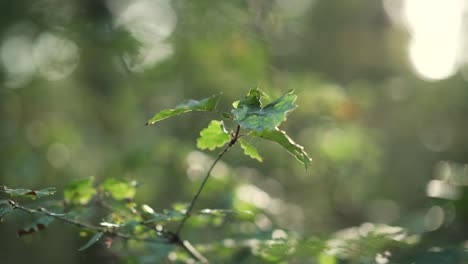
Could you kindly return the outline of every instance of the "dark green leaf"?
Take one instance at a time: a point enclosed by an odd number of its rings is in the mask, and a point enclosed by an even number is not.
[[[268,130],[260,132],[252,131],[249,135],[258,137],[273,141],[279,144],[285,148],[289,152],[298,160],[303,163],[306,169],[307,169],[311,162],[310,158],[302,146],[294,142],[284,131],[277,129],[273,130]]]
[[[66,202],[73,204],[84,205],[88,203],[96,193],[96,189],[93,187],[94,177],[90,177],[85,179],[76,181],[67,187],[64,192],[64,197]]]
[[[222,121],[212,120],[208,127],[204,129],[200,132],[200,136],[197,140],[197,147],[200,149],[206,149],[213,150],[218,147],[222,146],[231,140],[231,138],[229,134],[226,130]]]
[[[95,243],[99,241],[99,239],[104,235],[102,234],[104,233],[100,232],[98,233],[97,233],[84,245],[77,250],[79,251],[83,251],[95,244]]]
[[[263,161],[262,157],[260,156],[256,148],[245,141],[241,139],[239,139],[240,144],[243,150],[244,150],[244,154],[248,156],[261,162]]]
[[[129,199],[133,199],[136,193],[136,182],[134,181],[127,180],[123,179],[109,178],[103,182],[101,186],[103,190],[111,195],[117,200]]]
[[[24,197],[33,199],[40,198],[46,196],[53,195],[56,191],[55,187],[51,187],[39,190],[19,189],[10,189],[4,186],[2,191],[8,194],[13,197]]]
[[[214,111],[220,98],[220,95],[213,95],[213,96],[203,99],[199,101],[195,100],[190,100],[181,104],[177,106],[173,109],[166,109],[159,112],[157,114],[147,121],[146,125],[151,125],[155,123],[164,119],[184,113],[195,111]]]
[[[45,216],[39,218],[33,223],[26,227],[18,230],[17,233],[18,236],[21,237],[25,235],[31,234],[44,230],[50,223],[54,221],[54,218],[53,218],[49,216]]]
[[[297,97],[292,90],[264,107],[261,107],[260,96],[255,89],[254,92],[250,91],[246,99],[242,100],[234,104],[235,109],[231,110],[235,117],[234,121],[242,127],[254,130],[259,132],[267,130],[273,130],[283,122],[286,118],[287,113],[293,110],[297,107],[294,103]]]

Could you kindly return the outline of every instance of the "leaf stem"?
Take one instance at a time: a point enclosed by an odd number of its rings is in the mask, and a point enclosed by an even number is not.
[[[191,215],[191,213],[194,207],[196,202],[200,195],[207,181],[210,176],[212,171],[216,165],[225,154],[237,141],[239,137],[240,127],[240,125],[237,125],[236,131],[234,135],[232,135],[231,140],[228,144],[218,156],[212,164],[208,170],[207,173],[200,186],[194,197],[193,197],[184,217],[179,225],[175,234],[179,236],[186,222]]]

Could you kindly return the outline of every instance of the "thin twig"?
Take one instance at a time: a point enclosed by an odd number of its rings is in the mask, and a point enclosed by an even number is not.
[[[196,202],[206,183],[211,174],[212,171],[215,166],[219,161],[225,154],[237,141],[239,137],[240,128],[239,124],[236,129],[236,131],[234,135],[232,135],[231,140],[227,146],[224,149],[218,156],[210,167],[198,190],[192,200],[186,212],[184,217],[179,225],[175,234],[179,236],[186,222],[190,216]]]
[[[134,236],[121,233],[102,227],[95,226],[90,224],[71,219],[63,216],[63,214],[59,214],[51,212],[44,208],[33,209],[19,205],[19,204],[12,200],[9,200],[9,203],[12,209],[16,209],[33,214],[41,214],[49,216],[66,223],[74,225],[79,228],[83,228],[92,230],[95,232],[99,232],[113,237],[117,237],[128,240],[133,240],[152,243],[170,243],[170,241],[162,240],[147,238],[142,238]]]
[[[201,263],[209,263],[209,262],[202,254],[197,251],[195,247],[194,248],[188,240],[183,240],[185,241],[180,241],[179,245],[193,257]]]

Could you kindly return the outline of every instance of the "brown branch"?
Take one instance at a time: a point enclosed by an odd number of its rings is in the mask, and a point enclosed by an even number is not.
[[[219,161],[225,154],[237,141],[239,137],[240,127],[238,124],[235,134],[231,136],[231,140],[227,146],[224,149],[218,156],[212,164],[209,169],[198,190],[192,200],[186,212],[184,217],[179,225],[175,234],[179,236],[186,222],[190,216],[195,204],[203,189],[215,166]]]

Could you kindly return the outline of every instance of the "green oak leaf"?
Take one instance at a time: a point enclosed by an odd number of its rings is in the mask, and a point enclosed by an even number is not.
[[[236,100],[233,104],[233,107],[237,109],[238,108],[244,106],[252,106],[260,108],[262,103],[261,102],[261,98],[264,94],[263,92],[257,89],[251,89],[244,99],[237,101]]]
[[[101,184],[101,188],[107,193],[108,193],[117,200],[129,199],[133,199],[136,193],[136,182],[134,181],[129,180],[112,178],[108,178]]]
[[[234,121],[242,127],[254,130],[259,132],[267,130],[273,130],[283,122],[286,120],[287,113],[293,110],[298,106],[294,104],[297,97],[292,90],[272,102],[264,107],[261,107],[259,90],[251,90],[247,96],[247,98],[239,101],[232,105],[236,108],[231,111],[235,115]]]
[[[222,146],[231,140],[231,138],[229,134],[226,130],[222,121],[212,120],[207,128],[203,129],[200,133],[200,137],[197,140],[197,147],[200,149],[206,149],[213,150],[218,147]]]
[[[245,141],[241,139],[239,139],[240,144],[242,149],[244,150],[244,154],[248,156],[261,162],[263,161],[262,157],[260,156],[256,148]]]
[[[13,197],[24,197],[33,199],[40,198],[44,197],[45,196],[53,195],[56,191],[55,187],[44,188],[44,189],[39,190],[19,189],[10,189],[4,186],[3,187],[2,191],[8,194]]]
[[[155,123],[164,119],[184,113],[195,111],[214,111],[217,105],[221,95],[213,95],[213,96],[199,100],[189,100],[183,103],[178,105],[172,109],[166,109],[159,112],[147,121],[146,125],[151,125]]]
[[[69,185],[64,191],[64,197],[66,202],[73,204],[84,205],[88,203],[97,192],[93,185],[94,177],[90,177],[88,178],[76,181]]]
[[[104,233],[100,232],[98,233],[97,233],[92,237],[91,238],[87,243],[78,249],[78,251],[83,251],[90,247],[100,240]]]
[[[253,131],[248,135],[254,136],[273,141],[279,144],[283,147],[289,152],[298,160],[303,163],[306,169],[306,171],[311,163],[311,159],[310,158],[302,146],[296,143],[283,131],[277,128],[274,130],[267,130],[259,132],[257,131]]]

